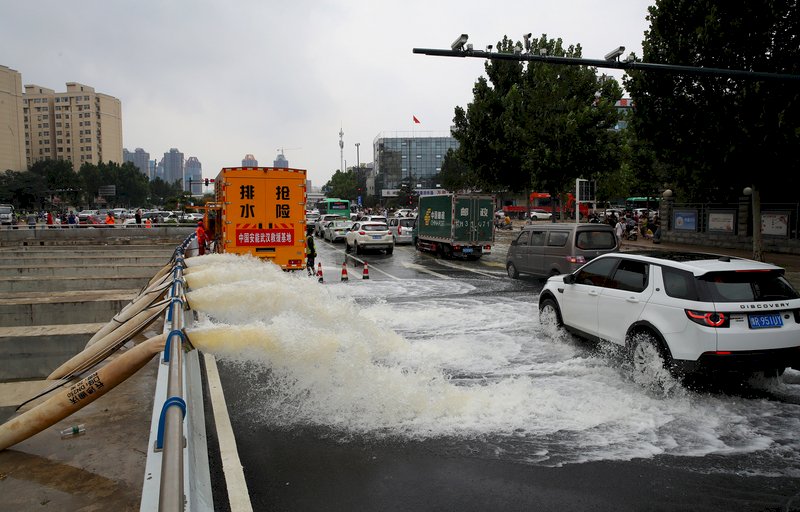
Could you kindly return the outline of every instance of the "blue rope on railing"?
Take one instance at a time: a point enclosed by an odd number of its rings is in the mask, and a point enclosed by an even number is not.
[[[172,322],[173,318],[173,304],[178,301],[181,305],[182,308],[183,304],[183,300],[181,298],[177,297],[173,297],[173,299],[171,300],[167,315],[167,322]]]
[[[180,329],[176,329],[171,331],[168,335],[166,340],[163,358],[163,363],[168,363],[170,359],[170,353],[172,337],[176,335],[181,338],[181,342],[185,342],[185,334]]]
[[[166,413],[169,408],[173,406],[177,406],[181,408],[184,419],[186,415],[186,403],[181,397],[173,396],[164,401],[159,419],[155,449],[159,450],[163,449],[164,426],[165,422]]]

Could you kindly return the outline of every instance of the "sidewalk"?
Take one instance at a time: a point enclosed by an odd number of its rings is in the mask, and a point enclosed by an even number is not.
[[[733,249],[724,249],[699,245],[680,244],[665,242],[655,244],[651,240],[640,239],[636,241],[623,241],[621,245],[621,251],[657,250],[663,251],[698,252],[725,255],[748,259],[753,259],[752,251],[739,250]],[[781,267],[786,270],[786,277],[796,289],[800,289],[800,256],[780,253],[774,253],[764,252],[764,261]]]

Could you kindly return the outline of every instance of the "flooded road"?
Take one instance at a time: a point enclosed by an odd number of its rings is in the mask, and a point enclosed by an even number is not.
[[[795,508],[800,476],[800,373],[789,369],[781,379],[754,381],[720,392],[688,390],[677,384],[666,392],[643,389],[628,378],[616,351],[588,344],[538,320],[538,280],[509,280],[502,269],[477,262],[443,261],[399,245],[393,255],[345,256],[342,244],[317,243],[326,281],[284,273],[262,263],[216,255],[193,259],[187,276],[191,308],[203,314],[190,339],[201,349],[217,357],[253,503],[289,510],[529,510],[533,509],[588,510],[663,509],[754,510]],[[347,261],[348,282],[339,279],[343,261]],[[362,279],[363,261],[369,262],[369,280]],[[649,473],[655,481],[641,479]]]

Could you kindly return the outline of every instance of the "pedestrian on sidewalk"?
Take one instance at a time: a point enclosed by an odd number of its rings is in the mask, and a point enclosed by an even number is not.
[[[626,230],[626,224],[621,216],[614,228],[615,233],[620,244],[621,245],[623,238],[623,236]]]
[[[313,235],[313,227],[309,227],[307,230],[306,245],[306,249],[307,263],[306,265],[309,277],[314,275],[315,259],[317,254],[315,248],[315,243]]]
[[[205,230],[203,220],[199,220],[197,225],[196,232],[197,241],[198,245],[198,255],[204,255],[206,251],[206,247],[208,242],[207,234]]]

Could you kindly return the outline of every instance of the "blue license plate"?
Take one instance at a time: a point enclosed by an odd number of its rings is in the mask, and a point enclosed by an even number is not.
[[[462,248],[462,253],[467,254],[474,252],[473,251],[473,249],[471,248]]]
[[[381,235],[373,235],[372,238],[376,240],[379,240],[383,238],[383,236]]]
[[[780,314],[748,314],[749,325],[751,329],[772,328],[778,328],[784,325]]]

